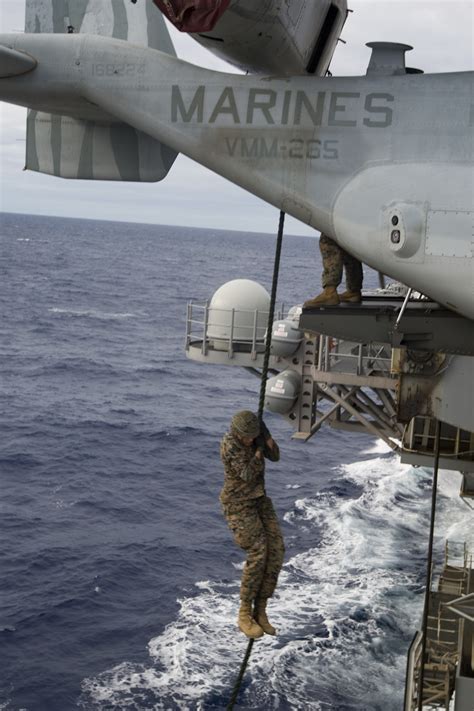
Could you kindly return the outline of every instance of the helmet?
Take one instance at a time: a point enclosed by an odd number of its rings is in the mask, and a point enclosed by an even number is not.
[[[255,438],[260,434],[260,424],[257,415],[252,412],[247,410],[243,410],[236,413],[232,419],[231,424],[231,431],[236,434],[242,437]]]

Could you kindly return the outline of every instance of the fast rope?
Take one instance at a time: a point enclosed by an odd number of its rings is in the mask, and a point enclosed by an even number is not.
[[[434,469],[432,487],[431,512],[427,567],[427,574],[425,592],[422,631],[422,648],[418,689],[418,711],[422,711],[423,705],[423,692],[427,638],[427,632],[430,594],[432,577],[434,531],[436,507],[440,450],[440,445],[441,423],[437,419],[435,430],[434,453]]]
[[[276,246],[270,303],[267,326],[265,345],[264,359],[261,376],[259,401],[258,410],[258,418],[260,423],[262,422],[265,399],[269,365],[272,331],[274,316],[282,245],[285,215],[284,211],[280,211],[279,225]],[[241,665],[240,670],[234,685],[231,698],[226,708],[228,711],[232,711],[237,700],[245,672],[249,661],[255,639],[250,639],[248,643],[244,658]]]

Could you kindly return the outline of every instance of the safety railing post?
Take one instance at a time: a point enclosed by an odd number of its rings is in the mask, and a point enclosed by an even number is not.
[[[202,347],[201,351],[204,356],[206,356],[208,352],[207,332],[208,328],[209,314],[209,301],[205,301],[204,312],[203,330],[202,339]]]
[[[357,373],[359,376],[362,375],[363,365],[363,344],[359,344],[358,358]]]
[[[233,358],[234,349],[233,345],[234,346],[233,342],[234,334],[235,312],[235,311],[234,307],[231,311],[231,327],[229,341],[228,354],[229,358]]]
[[[254,312],[253,334],[252,339],[252,345],[251,356],[252,360],[256,360],[257,356],[257,337],[258,315],[258,310],[257,308]]]
[[[323,340],[324,336],[320,335],[318,337],[318,370],[320,371],[322,370],[323,362]]]
[[[187,307],[186,329],[186,333],[185,350],[187,351],[189,350],[191,333],[192,305],[192,302],[188,302]]]

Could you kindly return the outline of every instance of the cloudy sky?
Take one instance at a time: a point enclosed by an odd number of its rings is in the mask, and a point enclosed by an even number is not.
[[[24,164],[26,111],[0,102],[0,209],[4,211],[153,223],[274,232],[278,216],[274,208],[182,156],[178,158],[166,180],[156,184],[107,183],[63,180],[22,170]],[[353,11],[347,22],[342,37],[345,42],[338,45],[331,68],[334,75],[359,75],[365,73],[370,53],[364,43],[377,40],[404,42],[415,47],[407,59],[409,65],[431,72],[459,71],[472,70],[474,65],[474,4],[472,0],[349,0],[349,6]],[[171,32],[178,56],[202,66],[229,71],[229,67],[216,59],[192,40],[171,28]],[[0,32],[22,31],[24,24],[24,0],[0,0]],[[305,226],[291,219],[287,228],[294,233],[307,234],[312,232]]]

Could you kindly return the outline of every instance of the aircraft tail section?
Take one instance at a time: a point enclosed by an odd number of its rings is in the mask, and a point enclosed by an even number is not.
[[[125,123],[84,121],[70,117],[29,110],[27,120],[26,169],[69,179],[110,180],[140,182],[154,182],[162,180],[166,176],[178,154],[155,139]],[[175,51],[162,15],[153,4],[153,0],[140,0],[134,3],[129,0],[26,0],[26,33],[91,34],[106,36],[162,51],[175,57]]]
[[[32,111],[28,113],[27,124],[26,169],[69,179],[124,181],[137,182],[158,182],[166,176],[176,157],[176,153],[158,141],[124,123],[100,123],[76,120],[69,117]]]
[[[130,0],[26,0],[25,33],[58,33],[93,34],[111,37],[165,52],[175,57],[175,51],[162,15],[157,9],[152,0],[139,0],[134,2]]]

